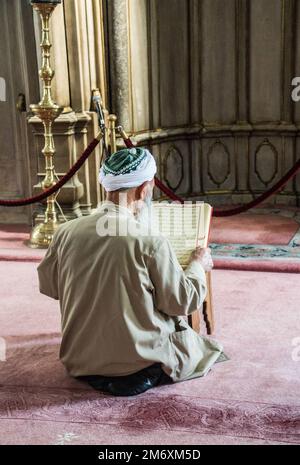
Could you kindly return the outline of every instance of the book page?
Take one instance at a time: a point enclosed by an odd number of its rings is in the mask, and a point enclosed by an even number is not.
[[[203,247],[207,246],[211,218],[212,208],[209,204],[202,202],[180,204],[164,202],[153,202],[153,215],[155,223],[155,227],[159,229],[160,233],[168,238],[175,252],[179,262],[184,269],[187,266],[191,253],[197,246]]]

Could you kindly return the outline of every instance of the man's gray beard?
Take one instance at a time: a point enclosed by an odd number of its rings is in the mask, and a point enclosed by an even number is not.
[[[152,196],[147,196],[144,201],[144,204],[142,208],[137,212],[136,216],[136,220],[144,226],[148,228],[150,233],[150,231],[152,224],[152,214],[153,216],[152,207]]]

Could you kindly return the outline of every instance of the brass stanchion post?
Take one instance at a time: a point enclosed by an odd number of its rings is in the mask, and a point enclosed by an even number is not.
[[[42,26],[42,40],[40,45],[42,52],[42,64],[39,75],[43,83],[43,94],[42,99],[38,104],[30,105],[32,112],[41,119],[44,127],[44,136],[45,144],[42,152],[45,158],[45,177],[42,183],[43,190],[49,189],[56,183],[55,179],[54,162],[53,158],[55,153],[55,149],[52,131],[52,126],[54,121],[61,113],[64,109],[53,101],[51,91],[51,85],[54,74],[54,70],[51,67],[50,57],[51,45],[49,34],[49,24],[50,18],[56,6],[62,0],[55,0],[51,1],[43,0],[32,0],[31,3],[33,7],[40,15]],[[44,222],[34,227],[28,245],[34,248],[47,248],[51,242],[54,234],[58,226],[57,216],[55,206],[56,193],[47,198],[47,203]]]
[[[117,118],[116,115],[112,114],[109,114],[108,118],[109,126],[109,131],[110,145],[111,153],[112,153],[116,152],[117,148],[116,139],[116,122]]]

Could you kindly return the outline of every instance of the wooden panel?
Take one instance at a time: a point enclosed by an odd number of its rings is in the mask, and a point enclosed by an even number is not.
[[[222,189],[227,189],[234,190],[235,186],[235,164],[234,143],[234,139],[230,137],[225,137],[213,138],[208,138],[202,139],[202,165],[201,169],[203,170],[203,182],[204,190],[206,191]]]
[[[294,77],[300,77],[300,29],[299,24],[300,26],[300,2],[296,0],[295,7],[295,21],[296,25],[295,30],[295,39],[293,51],[294,51],[294,69],[293,71]],[[293,103],[294,111],[294,120],[299,123],[300,121],[300,101]],[[292,91],[293,87],[289,90]]]
[[[295,151],[296,143],[296,137],[283,137],[282,140],[282,153],[284,153],[284,158],[283,156],[281,162],[282,170],[282,174],[286,173],[296,161],[298,158],[298,153],[300,153]],[[295,180],[291,180],[286,186],[283,191],[283,192],[292,194],[294,191]]]
[[[281,23],[281,0],[251,0],[250,5],[250,111],[250,118],[252,122],[273,121],[280,121],[281,117],[281,63],[282,55],[281,42],[282,38]]]
[[[251,190],[259,190],[263,191],[265,190],[276,182],[282,174],[282,165],[280,155],[282,148],[281,142],[282,142],[281,138],[264,136],[266,137],[253,137],[250,141],[250,186]]]
[[[235,94],[236,80],[235,55],[235,0],[203,0],[202,5],[202,21],[201,25],[202,31],[202,96],[203,120],[207,122],[234,122],[236,118],[236,98]]]
[[[160,95],[161,125],[165,127],[189,124],[189,42],[188,44],[189,18],[188,11],[189,3],[181,0],[157,0],[158,43],[159,65],[159,70],[153,70],[153,72],[159,72],[160,79],[159,83]]]
[[[200,140],[191,140],[191,155],[192,185],[192,189],[191,187],[192,192],[199,193],[203,191],[203,181],[202,158],[202,148]]]
[[[300,199],[300,173],[297,173],[299,174],[295,177],[294,182],[295,188],[298,194],[298,203]],[[300,137],[297,137],[296,142],[295,140],[296,153],[299,154],[300,152]],[[299,206],[299,203],[298,204]]]
[[[197,0],[191,0],[190,5],[190,32],[189,30],[190,38],[190,100],[191,122],[193,124],[197,124],[202,118],[202,107],[201,90],[202,86],[201,79],[201,53],[200,55],[201,43],[200,39],[201,37],[201,3]]]
[[[235,46],[236,50],[236,59],[237,81],[236,97],[237,117],[237,121],[246,123],[249,119],[249,73],[248,69],[249,57],[249,4],[248,0],[236,0],[236,42]]]
[[[191,188],[191,168],[189,152],[190,152],[189,141],[173,141],[175,142],[161,144],[161,173],[163,181],[172,189],[179,193],[187,193]]]
[[[249,155],[249,133],[243,134],[237,134],[234,139],[235,144],[236,162],[236,190],[239,192],[247,192],[249,184],[249,159],[248,161]]]
[[[296,32],[295,28],[296,4],[296,0],[283,0],[282,5],[282,23],[281,32],[282,36],[281,65],[281,120],[284,122],[291,122],[293,118],[293,108],[291,96],[291,82],[294,75],[295,43],[294,41]]]

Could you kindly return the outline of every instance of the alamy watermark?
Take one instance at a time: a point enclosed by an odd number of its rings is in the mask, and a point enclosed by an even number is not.
[[[2,337],[0,337],[0,362],[5,362],[6,360],[6,342],[4,338]]]
[[[294,102],[299,102],[300,100],[300,77],[294,77],[292,80],[291,85],[294,86],[295,86],[291,93],[291,97]]]
[[[292,360],[296,362],[299,362],[300,360],[300,337],[296,337],[292,339],[292,346],[294,346],[294,348],[292,351]]]
[[[96,231],[99,236],[126,236],[130,235],[153,236],[181,237],[188,241],[194,239],[196,233],[198,238],[204,239],[205,214],[202,201],[195,202],[187,201],[182,204],[178,202],[149,202],[148,206],[144,201],[139,201],[133,206],[127,204],[127,198],[126,194],[120,194],[119,204],[117,205],[110,201],[106,201],[99,205],[97,211],[104,214],[99,217],[96,226]],[[172,208],[164,208],[168,206]],[[130,219],[134,221],[127,220]]]
[[[0,102],[6,102],[6,83],[4,78],[2,77],[0,77]]]

